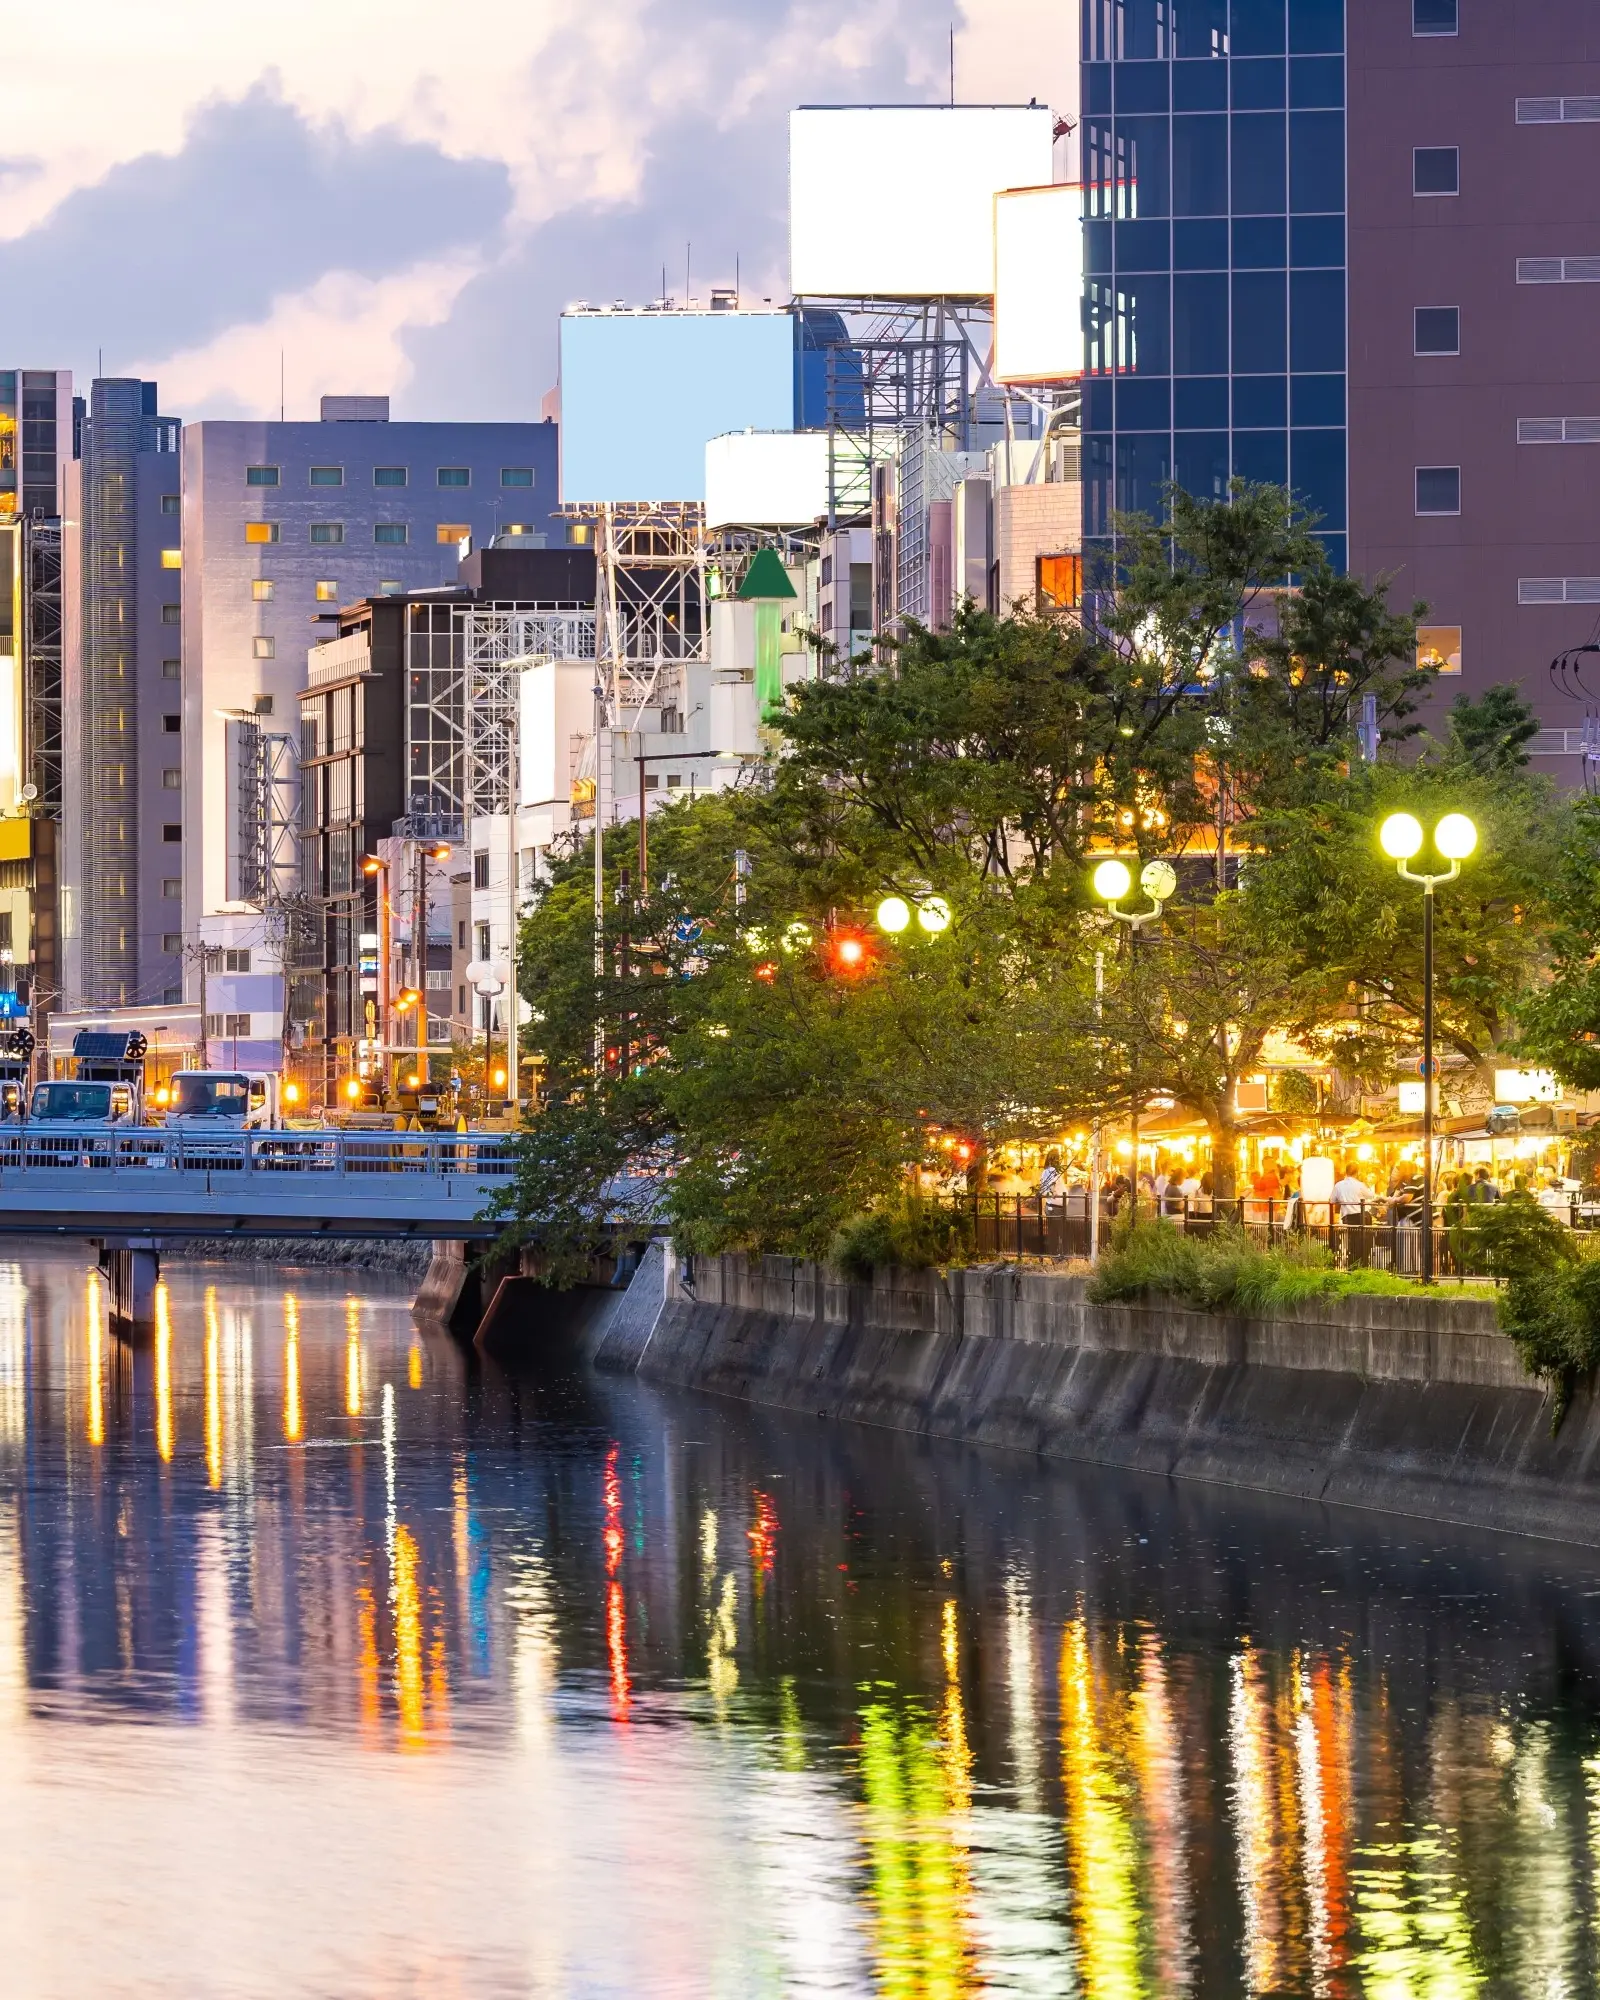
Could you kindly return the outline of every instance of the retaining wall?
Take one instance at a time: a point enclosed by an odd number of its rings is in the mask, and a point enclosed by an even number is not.
[[[799,1260],[695,1259],[687,1274],[669,1252],[660,1270],[643,1266],[625,1313],[601,1330],[592,1351],[597,1366],[811,1414],[1013,1449],[1600,1546],[1600,1412],[1590,1391],[1581,1389],[1554,1437],[1548,1397],[1527,1379],[1487,1300],[1368,1297],[1319,1300],[1264,1322],[1155,1306],[1095,1306],[1084,1297],[1084,1280],[1002,1266],[949,1272],[883,1272],[866,1284]],[[634,1294],[661,1299],[653,1318]]]

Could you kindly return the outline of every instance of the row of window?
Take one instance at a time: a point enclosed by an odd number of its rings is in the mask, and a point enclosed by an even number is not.
[[[409,468],[402,465],[373,467],[372,483],[375,488],[403,488],[409,485]],[[338,465],[310,466],[308,483],[313,488],[342,487],[345,483],[345,467]],[[246,467],[246,483],[248,487],[277,488],[281,483],[281,467],[272,463]],[[463,466],[441,466],[436,469],[436,483],[439,488],[468,489],[472,483],[471,469]],[[510,466],[499,469],[501,488],[532,488],[535,482],[534,468],[526,466]]]
[[[1120,59],[1190,60],[1280,54],[1338,53],[1344,46],[1344,0],[1291,0],[1286,10],[1285,0],[1180,0],[1176,7],[1171,0],[1085,0],[1081,10],[1084,60],[1091,63]]]
[[[314,546],[340,546],[346,542],[346,523],[337,521],[309,523],[309,543]],[[275,521],[252,521],[245,524],[244,537],[247,545],[277,545],[282,539],[282,523]],[[380,522],[372,525],[372,541],[379,546],[403,546],[409,543],[409,524],[402,522]],[[435,538],[439,545],[457,545],[471,535],[470,523],[436,523]]]

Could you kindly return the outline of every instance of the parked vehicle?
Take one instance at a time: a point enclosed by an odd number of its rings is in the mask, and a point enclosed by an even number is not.
[[[29,1105],[29,1123],[91,1124],[106,1125],[137,1123],[138,1095],[135,1086],[125,1081],[56,1080],[35,1085]]]
[[[278,1079],[269,1073],[215,1070],[179,1070],[170,1079],[166,1124],[184,1131],[207,1132],[276,1129],[279,1123]]]

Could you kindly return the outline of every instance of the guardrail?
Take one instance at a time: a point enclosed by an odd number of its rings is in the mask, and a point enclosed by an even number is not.
[[[301,1131],[200,1132],[165,1128],[87,1126],[80,1131],[15,1124],[0,1126],[0,1179],[57,1172],[154,1173],[287,1177],[308,1175],[431,1177],[485,1182],[510,1179],[516,1160],[506,1135],[468,1133]]]

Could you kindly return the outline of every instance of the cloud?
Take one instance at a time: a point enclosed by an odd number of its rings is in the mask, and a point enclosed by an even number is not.
[[[315,126],[266,80],[235,101],[208,104],[195,115],[179,153],[145,155],[114,168],[97,184],[69,195],[42,223],[0,246],[0,295],[9,300],[10,342],[44,364],[85,356],[91,343],[103,344],[112,371],[128,366],[127,357],[195,348],[234,326],[263,319],[283,294],[303,290],[334,270],[373,280],[495,237],[511,202],[509,176],[501,161],[449,158],[435,147],[382,131],[357,137],[336,120]]]

